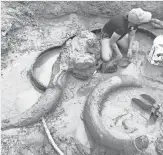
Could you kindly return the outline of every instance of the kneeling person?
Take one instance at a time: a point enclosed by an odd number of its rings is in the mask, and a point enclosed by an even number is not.
[[[135,8],[137,9],[133,9],[126,14],[120,14],[113,17],[105,24],[102,30],[101,35],[102,39],[101,40],[102,48],[101,53],[101,57],[104,62],[108,62],[112,57],[113,50],[117,55],[117,58],[122,58],[123,56],[120,51],[118,45],[124,49],[128,50],[127,51],[127,55],[130,59],[132,56],[132,45],[136,30],[140,24],[146,23],[150,21],[152,17],[152,15],[150,12],[144,11],[140,8]]]

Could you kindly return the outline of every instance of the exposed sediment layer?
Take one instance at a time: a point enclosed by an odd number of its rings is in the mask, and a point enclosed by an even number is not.
[[[138,81],[134,78],[130,76],[115,76],[99,84],[92,92],[89,96],[87,100],[86,104],[84,108],[83,117],[84,115],[84,121],[86,124],[90,133],[97,142],[98,143],[108,148],[114,148],[119,150],[123,150],[125,146],[125,143],[132,143],[133,140],[129,139],[120,139],[115,137],[108,131],[106,129],[103,124],[101,119],[100,110],[104,104],[105,101],[111,92],[113,92],[117,89],[125,87],[140,87],[142,86],[141,82]],[[132,148],[135,149],[137,148]]]

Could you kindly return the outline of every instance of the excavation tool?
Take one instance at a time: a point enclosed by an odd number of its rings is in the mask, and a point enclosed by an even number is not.
[[[154,98],[149,95],[145,94],[144,94],[139,95],[143,98],[142,99],[134,98],[132,98],[132,101],[137,105],[144,110],[149,111],[150,111],[149,123],[152,124],[150,123],[154,124],[157,120],[158,118],[162,116],[162,114],[160,110],[161,106],[161,104],[158,104]]]
[[[156,122],[158,118],[162,116],[162,114],[160,110],[161,106],[161,104],[154,104],[152,107],[150,116],[149,121],[149,123],[155,123]]]

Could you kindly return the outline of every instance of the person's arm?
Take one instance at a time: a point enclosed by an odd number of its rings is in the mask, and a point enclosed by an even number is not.
[[[137,30],[133,30],[129,33],[128,42],[129,45],[127,55],[130,59],[132,56],[132,46],[134,39],[136,31]]]
[[[123,57],[117,45],[117,42],[120,37],[120,35],[115,32],[114,32],[111,38],[110,39],[110,43],[111,47],[116,53],[118,57],[122,58]]]
[[[157,28],[162,29],[163,27],[163,21],[162,21],[158,19],[152,18],[150,21],[150,22],[154,28]]]
[[[129,44],[129,48],[127,49],[131,49],[132,48],[132,44],[135,36],[136,30],[132,30],[129,34],[128,40],[129,38],[128,42]]]

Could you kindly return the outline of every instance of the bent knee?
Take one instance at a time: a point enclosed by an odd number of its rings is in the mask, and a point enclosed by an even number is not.
[[[110,48],[102,48],[101,55],[102,60],[106,62],[110,60],[112,57],[112,49]]]
[[[117,42],[117,43],[121,48],[125,50],[128,49],[129,45],[128,38],[129,37],[127,33],[122,39]]]
[[[110,60],[112,56],[110,55],[101,55],[101,59],[105,62],[111,61]]]

